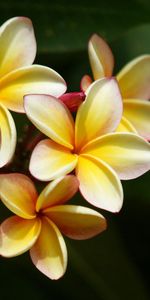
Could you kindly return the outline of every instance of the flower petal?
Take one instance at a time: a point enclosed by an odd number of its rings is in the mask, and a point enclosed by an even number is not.
[[[30,253],[32,261],[37,268],[38,269],[48,277],[51,279],[58,279],[63,276],[66,270],[67,264],[67,251],[65,243],[63,238],[59,230],[55,225],[54,223],[50,221],[46,216],[42,220],[42,226],[40,235],[37,241],[30,251]]]
[[[84,149],[84,153],[87,153],[104,161],[112,167],[117,173],[121,179],[132,179],[140,176],[149,170],[150,170],[150,145],[143,139],[136,134],[128,133],[113,133],[102,137],[96,140],[92,143],[86,148]]]
[[[121,122],[120,121],[119,125],[115,131],[116,132],[129,132],[138,134],[137,133],[137,132],[135,128],[133,126],[129,121],[129,120],[124,117],[122,117]]]
[[[109,132],[114,131],[119,124],[122,116],[122,100],[118,86],[118,85],[115,79],[108,79],[104,78],[96,81],[91,85],[89,90],[85,101],[81,105],[77,113],[75,128],[75,133],[76,147],[78,151],[86,144],[92,140],[104,134]]]
[[[66,85],[62,77],[56,72],[50,68],[38,65],[33,65],[31,66],[24,67],[17,70],[13,71],[0,80],[0,100],[7,108],[17,112],[24,112],[23,101],[23,96],[27,94],[49,94],[58,97],[64,93],[66,89]]]
[[[31,248],[36,241],[40,233],[41,225],[41,223],[39,219],[30,220],[26,220],[21,218],[17,216],[12,216],[4,221],[1,225],[0,228],[0,255],[4,256],[5,257],[13,257],[21,254],[25,252]]]
[[[114,65],[114,58],[111,50],[106,42],[101,37],[96,34],[93,34],[89,42],[88,49],[90,63],[94,78],[96,80],[103,77],[108,77],[112,76],[113,69]]]
[[[6,207],[19,216],[26,219],[31,219],[35,217],[35,205],[37,198],[37,193],[33,184],[31,180],[26,176],[22,174],[17,173],[13,173],[11,174],[4,174],[0,175],[0,197],[2,201],[6,206]]]
[[[130,62],[121,70],[117,76],[117,77],[123,98],[127,99],[130,98],[149,99],[150,97],[150,55],[143,55],[134,59]]]
[[[25,97],[25,110],[28,117],[35,126],[46,135],[52,139],[56,142],[70,149],[73,149],[74,141],[74,123],[73,118],[66,106],[57,99],[51,96],[45,95],[29,95]]]
[[[91,84],[92,82],[92,78],[88,75],[84,75],[81,80],[80,87],[83,92],[87,92],[86,91]]]
[[[66,175],[68,176],[61,177],[49,183],[41,193],[39,197],[38,198],[36,205],[36,209],[38,212],[41,208],[42,210],[44,209],[55,205],[62,204],[66,202],[74,196],[78,189],[79,183],[77,179],[74,175]]]
[[[79,188],[81,193],[86,200],[93,205],[100,208],[105,209],[112,212],[117,212],[121,209],[123,200],[123,193],[121,184],[115,172],[104,162],[99,159],[95,159],[93,156],[84,154],[86,155],[79,156],[78,164],[77,166],[76,173],[80,183]]]
[[[145,139],[150,140],[150,102],[141,100],[129,99],[131,100],[128,100],[124,101],[124,114],[129,121],[134,125],[140,135],[142,135]]]
[[[36,147],[34,149],[31,157],[29,169],[33,176],[40,180],[47,181],[49,181],[65,175],[73,171],[77,163],[77,155],[73,154],[66,148],[48,139],[47,139],[38,143]]]
[[[14,121],[11,115],[7,109],[2,105],[0,103],[0,167],[2,167],[8,163],[9,163],[13,156],[15,151],[16,143],[16,129]]]
[[[48,208],[43,212],[57,225],[61,232],[70,238],[80,240],[82,240],[90,238],[100,233],[106,229],[106,221],[104,217],[96,211],[89,208],[80,206],[72,205],[59,205],[57,206],[49,208]]]
[[[0,76],[1,78],[8,73],[18,68],[32,64],[35,58],[36,52],[36,42],[33,28],[31,20],[25,17],[16,17],[10,19],[3,24],[0,28],[0,46],[1,44],[0,51]]]

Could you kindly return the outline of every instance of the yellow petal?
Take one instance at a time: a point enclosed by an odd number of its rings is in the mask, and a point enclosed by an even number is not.
[[[104,217],[96,211],[89,208],[80,206],[72,205],[59,205],[46,209],[44,212],[58,227],[62,233],[69,237],[73,239],[82,240],[90,238],[100,233],[106,229],[106,221]]]
[[[81,80],[80,86],[81,88],[81,90],[85,92],[91,84],[92,82],[92,80],[90,76],[88,75],[84,75]]]
[[[112,76],[113,69],[114,65],[114,58],[111,50],[106,42],[101,37],[96,34],[94,34],[91,38],[89,42],[88,49],[90,63],[94,78],[96,80],[103,77],[108,77]]]
[[[37,144],[37,145],[33,151],[31,157],[29,169],[33,176],[40,180],[47,181],[49,181],[65,175],[73,171],[77,163],[77,155],[72,154],[68,149],[48,139],[46,139]]]
[[[36,42],[33,28],[32,23],[29,18],[23,17],[16,17],[11,19],[10,19],[3,24],[0,28],[0,76],[1,78],[8,73],[18,68],[25,66],[30,65],[33,63],[36,53]]]
[[[115,131],[116,132],[129,132],[138,134],[137,133],[137,132],[133,125],[130,123],[128,119],[127,119],[123,116],[119,125]]]
[[[28,117],[35,126],[46,135],[52,139],[56,142],[70,149],[73,149],[74,141],[74,123],[73,118],[66,106],[57,99],[51,96],[45,95],[29,95],[25,97],[25,110]]]
[[[81,193],[86,200],[93,205],[100,208],[105,209],[112,212],[118,212],[121,208],[123,200],[123,193],[121,184],[115,172],[104,162],[99,159],[96,159],[90,155],[86,155],[79,156],[78,164],[77,166],[76,173],[80,183],[79,188]]]
[[[140,176],[149,170],[150,170],[150,145],[143,139],[137,135],[132,133],[113,133],[104,136],[96,140],[92,143],[87,146],[87,148],[84,148],[84,153],[86,153],[103,160],[113,168],[117,173],[121,179],[132,179]]]
[[[2,105],[0,105],[0,167],[2,167],[8,163],[9,163],[13,156],[15,151],[16,143],[16,131],[15,124],[11,115],[7,109]]]
[[[16,214],[21,217],[27,219],[31,219],[35,217],[35,206],[37,198],[37,193],[33,184],[31,180],[26,176],[22,174],[17,173],[14,173],[10,174],[6,174],[0,175],[0,197],[2,201],[7,207],[9,209]]]
[[[58,279],[63,276],[66,270],[67,264],[67,251],[65,243],[63,238],[59,230],[55,225],[54,223],[50,221],[46,216],[42,220],[42,226],[40,235],[37,241],[30,251],[31,258],[34,264],[37,268],[38,269],[48,277],[51,279]]]
[[[150,102],[148,101],[139,100],[133,99],[129,99],[131,100],[126,100],[124,103],[124,114],[127,119],[131,122],[136,129],[138,133],[144,137],[145,139],[150,140]]]
[[[121,70],[117,76],[117,77],[123,98],[127,99],[130,98],[149,99],[150,97],[150,55],[143,55],[134,59],[130,62]]]
[[[92,140],[104,134],[109,132],[114,131],[119,124],[122,116],[122,100],[118,86],[118,85],[115,79],[108,79],[104,78],[96,81],[91,85],[86,98],[79,108],[76,119],[75,128],[75,135],[76,147],[78,151],[85,145]]]
[[[7,219],[1,224],[0,229],[0,255],[4,256],[5,257],[13,257],[21,254],[25,252],[31,248],[36,241],[40,233],[41,225],[41,223],[39,219],[30,220],[26,220],[21,218],[17,216],[14,216]]]
[[[74,175],[66,175],[68,176],[61,177],[53,181],[47,185],[38,198],[36,205],[36,209],[38,212],[41,208],[42,210],[44,209],[55,205],[62,204],[66,202],[74,196],[78,189],[79,183],[77,179]]]
[[[0,80],[0,102],[4,104],[7,108],[17,112],[24,112],[23,101],[23,96],[29,94],[49,94],[58,97],[64,93],[66,89],[66,85],[62,77],[56,72],[50,68],[38,65],[33,65],[31,66],[27,66],[11,72]]]

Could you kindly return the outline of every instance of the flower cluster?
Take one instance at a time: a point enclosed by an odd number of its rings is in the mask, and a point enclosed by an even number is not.
[[[66,84],[63,78],[55,71],[47,67],[33,64],[36,52],[36,42],[31,21],[24,17],[17,17],[7,21],[1,26],[0,35],[0,70],[1,74],[0,85],[0,129],[1,133],[0,148],[0,199],[10,211],[15,214],[4,221],[0,227],[0,254],[5,257],[13,257],[30,250],[30,254],[33,264],[50,279],[58,279],[65,273],[67,262],[67,252],[65,242],[62,234],[73,239],[88,239],[100,233],[106,229],[106,219],[98,212],[92,208],[76,205],[66,204],[79,190],[85,200],[93,206],[113,212],[119,212],[123,202],[123,190],[120,180],[131,179],[138,177],[150,170],[150,128],[149,124],[150,112],[150,55],[144,55],[137,58],[126,65],[115,78],[111,77],[114,63],[113,55],[109,47],[101,37],[94,35],[90,39],[88,48],[90,62],[94,78],[94,83],[89,75],[85,75],[81,81],[81,91],[72,93],[66,93]],[[23,167],[17,172],[5,172],[12,163],[17,143],[15,123],[9,111],[10,110],[20,113],[25,113],[35,129],[43,133],[43,138],[35,144],[30,154],[28,170],[28,174],[22,174]],[[38,196],[33,179],[48,182]],[[73,118],[72,111],[74,111],[75,118]]]

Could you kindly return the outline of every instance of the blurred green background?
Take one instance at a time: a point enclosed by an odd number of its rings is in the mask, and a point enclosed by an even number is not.
[[[69,255],[68,269],[64,278],[57,281],[51,281],[44,276],[32,265],[28,253],[13,259],[0,258],[0,299],[20,299],[45,300],[61,299],[114,300],[150,300],[150,278],[149,274],[150,264],[150,194],[149,190],[150,174],[146,174],[138,179],[123,183],[124,191],[124,203],[122,211],[118,214],[113,214],[102,212],[108,219],[108,230],[96,238],[86,241],[74,241],[66,239]],[[105,38],[111,46],[116,59],[116,72],[125,63],[139,54],[150,53],[150,0],[138,0],[122,1],[116,0],[82,1],[45,1],[0,1],[0,20],[1,24],[9,18],[20,15],[29,17],[33,21],[38,47],[36,62],[49,66],[60,72],[68,84],[68,90],[78,90],[81,77],[86,73],[90,74],[90,70],[87,53],[87,42],[92,33],[96,32]],[[15,115],[18,131],[21,130],[20,118]],[[2,205],[1,210],[1,220],[3,220],[6,212]],[[88,204],[78,196],[73,200]]]

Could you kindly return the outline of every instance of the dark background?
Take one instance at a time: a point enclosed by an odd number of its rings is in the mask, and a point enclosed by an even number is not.
[[[113,214],[102,211],[108,220],[108,230],[96,238],[86,241],[74,241],[66,239],[69,255],[68,269],[64,278],[57,281],[51,281],[43,275],[32,265],[28,253],[16,258],[8,259],[0,258],[0,299],[20,299],[45,300],[61,299],[114,300],[150,300],[150,280],[149,276],[150,260],[150,174],[146,174],[135,180],[123,182],[124,192],[124,203],[123,208],[119,214]],[[61,1],[13,1],[0,1],[0,24],[13,16],[27,16],[33,21],[38,47],[36,62],[54,68],[64,77],[68,84],[68,90],[74,91],[78,90],[81,77],[86,73],[90,73],[87,51],[87,43],[91,34],[96,32],[105,38],[111,46],[116,59],[116,71],[128,61],[140,54],[150,53],[150,4],[149,0],[112,1],[106,0],[94,1]],[[14,114],[19,133],[21,130],[20,117]],[[6,211],[1,204],[1,221],[5,218]],[[87,204],[78,194],[74,201],[82,201],[82,205]],[[24,117],[24,122],[28,121]]]

